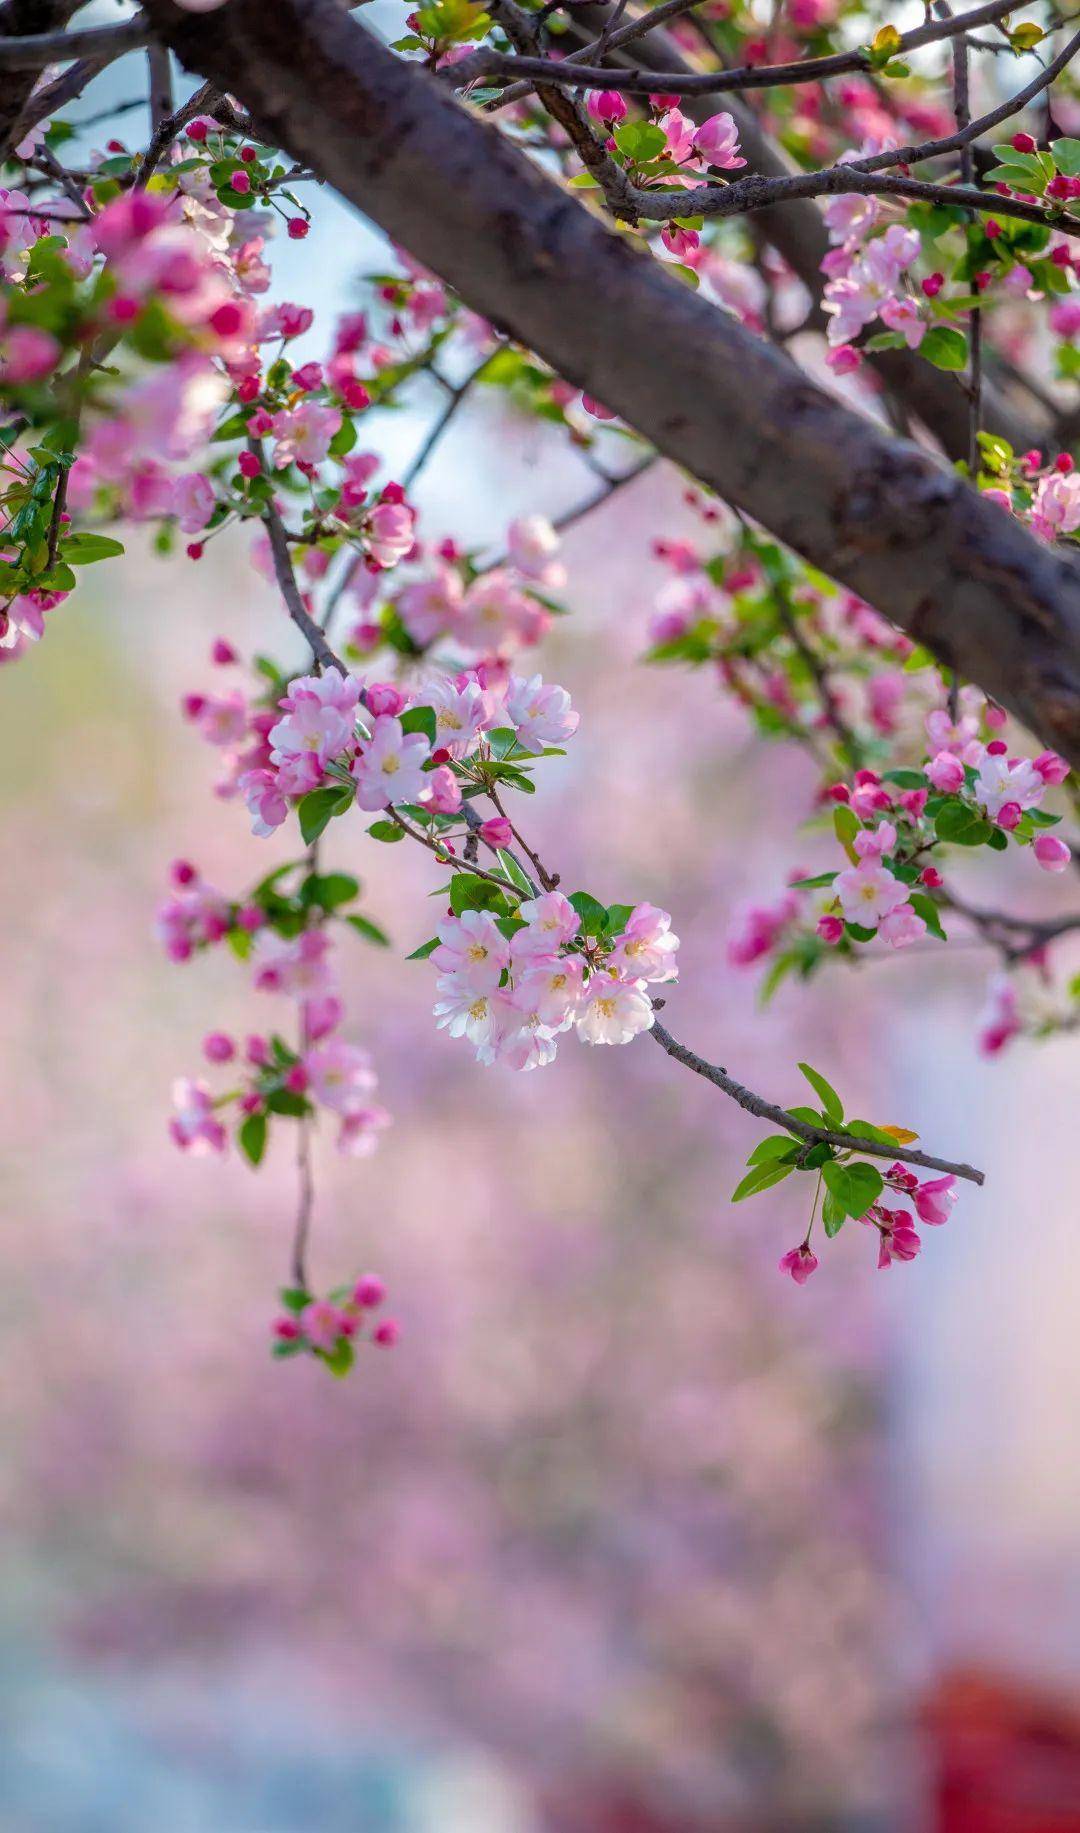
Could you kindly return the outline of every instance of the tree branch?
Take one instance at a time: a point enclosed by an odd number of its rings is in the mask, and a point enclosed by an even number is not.
[[[733,1078],[720,1066],[712,1065],[675,1039],[655,1018],[649,1034],[667,1054],[720,1089],[748,1112],[804,1139],[811,1144],[823,1143],[837,1148],[857,1151],[866,1156],[895,1160],[950,1174],[982,1186],[986,1174],[970,1165],[948,1161],[908,1147],[887,1148],[851,1134],[816,1127],[793,1118],[786,1110],[749,1090]]]
[[[488,124],[468,113],[430,76],[394,56],[329,0],[279,0],[270,16],[258,0],[236,0],[209,15],[181,11],[169,0],[147,0],[151,17],[185,62],[241,95],[255,117],[272,125],[291,155],[304,159],[487,317],[623,417],[666,454],[869,603],[1004,705],[1075,764],[1080,764],[1080,573],[1070,559],[1039,544],[1019,523],[909,444],[894,440],[810,383],[788,357],[683,286],[623,236],[611,233]]]

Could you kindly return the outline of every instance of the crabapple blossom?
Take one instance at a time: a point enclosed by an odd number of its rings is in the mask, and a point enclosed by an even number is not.
[[[506,711],[509,722],[515,728],[517,743],[524,750],[538,755],[546,746],[558,746],[575,733],[579,723],[579,715],[571,706],[570,696],[563,687],[552,684],[545,686],[540,674],[527,679],[512,676],[506,698]]]
[[[722,112],[711,116],[697,128],[693,135],[693,147],[710,165],[723,169],[735,169],[745,167],[746,159],[738,155],[739,138],[737,126],[730,113]]]
[[[650,982],[663,982],[675,979],[677,972],[676,954],[680,939],[670,931],[671,918],[668,913],[649,904],[640,904],[633,909],[610,954],[610,963],[620,975],[628,979]]]
[[[425,800],[428,793],[423,769],[432,749],[422,733],[405,734],[400,719],[390,715],[381,715],[374,720],[371,739],[365,744],[352,765],[358,807],[370,811],[380,810],[392,802],[414,803]]]
[[[433,952],[432,958],[435,966],[443,970],[446,976],[454,976],[470,989],[494,990],[499,984],[503,971],[509,966],[510,946],[493,919],[487,912],[467,910],[459,917],[447,917],[438,929],[439,945]]]
[[[819,1267],[819,1260],[812,1252],[805,1241],[797,1247],[786,1252],[781,1258],[778,1265],[780,1271],[788,1274],[796,1284],[804,1285],[811,1275]]]
[[[884,917],[907,901],[909,894],[908,887],[872,856],[857,866],[838,873],[834,888],[848,921],[869,928],[875,928]]]
[[[643,981],[628,981],[600,972],[591,978],[577,1017],[577,1033],[585,1043],[597,1045],[624,1044],[643,1031],[652,1027],[654,1020],[652,1005]]]

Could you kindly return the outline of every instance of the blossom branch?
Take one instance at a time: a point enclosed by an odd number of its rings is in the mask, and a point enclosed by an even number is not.
[[[746,1111],[804,1139],[810,1145],[822,1144],[872,1157],[892,1159],[949,1174],[981,1186],[986,1181],[984,1172],[964,1163],[948,1161],[907,1146],[889,1147],[839,1131],[817,1127],[796,1119],[783,1108],[748,1089],[730,1076],[724,1068],[711,1064],[674,1038],[664,1025],[655,1020],[648,1034],[671,1057],[721,1090]]]
[[[446,75],[457,87],[485,76],[527,78],[568,87],[605,87],[640,96],[660,89],[687,95],[706,95],[818,82],[837,75],[873,69],[873,59],[864,47],[855,50],[778,65],[754,65],[700,73],[642,70],[611,70],[604,66],[592,66],[570,59],[564,60],[500,53],[484,47],[450,68]],[[986,23],[999,20],[1015,9],[1015,0],[988,0],[986,4],[956,18],[933,22],[897,37],[896,56]]]

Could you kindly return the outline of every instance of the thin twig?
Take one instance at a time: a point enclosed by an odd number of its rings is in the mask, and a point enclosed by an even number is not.
[[[824,1144],[878,1158],[893,1159],[956,1176],[981,1186],[985,1180],[984,1172],[966,1164],[947,1161],[907,1146],[886,1147],[851,1134],[818,1127],[794,1118],[788,1111],[749,1090],[729,1075],[722,1067],[711,1064],[674,1038],[660,1022],[654,1019],[649,1035],[674,1059],[713,1084],[747,1111],[762,1119],[768,1120],[812,1144]]]
[[[572,87],[609,88],[629,94],[645,95],[659,91],[700,95],[819,82],[829,77],[874,68],[869,50],[859,47],[850,51],[778,65],[753,65],[723,70],[688,74],[677,71],[618,70],[526,54],[514,55],[483,48],[447,70],[447,80],[460,87],[483,77],[529,78],[536,82]],[[900,36],[896,49],[896,56],[1003,17],[1015,7],[1016,0],[988,0],[986,4],[952,20],[932,22]]]

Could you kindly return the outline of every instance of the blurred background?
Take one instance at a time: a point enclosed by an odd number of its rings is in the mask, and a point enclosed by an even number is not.
[[[366,1163],[319,1150],[314,1272],[322,1286],[373,1268],[387,1279],[403,1342],[338,1385],[312,1362],[270,1363],[267,1326],[286,1267],[295,1191],[285,1140],[260,1169],[178,1157],[165,1132],[172,1078],[197,1071],[203,1032],[263,1028],[271,1002],[223,951],[172,967],[152,936],[170,859],[191,855],[211,882],[235,891],[290,854],[286,842],[251,839],[242,809],[213,799],[216,758],[179,718],[180,695],[208,684],[213,637],[299,661],[291,629],[240,540],[215,542],[203,564],[158,560],[136,534],[124,561],[94,569],[34,652],[0,674],[0,845],[5,887],[0,1271],[3,1578],[0,1582],[0,1830],[13,1833],[758,1833],[829,1828],[1054,1833],[1080,1829],[1080,1485],[1075,1395],[1080,1053],[1065,1040],[980,1061],[973,1037],[988,961],[974,950],[786,985],[761,1016],[752,977],[725,967],[724,933],[741,899],[773,894],[796,857],[791,832],[812,787],[804,760],[753,741],[706,677],[648,671],[637,662],[658,583],[650,540],[689,529],[677,478],[634,485],[567,536],[570,608],[540,657],[582,710],[582,731],[530,806],[530,836],[597,895],[666,906],[684,942],[671,1028],[775,1099],[798,1100],[797,1058],[808,1056],[869,1116],[918,1128],[933,1149],[986,1167],[916,1263],[878,1275],[865,1231],[847,1227],[803,1290],[775,1270],[804,1227],[800,1195],[773,1191],[733,1210],[727,1199],[758,1132],[741,1112],[652,1049],[565,1049],[537,1075],[486,1070],[433,1027],[431,967],[402,959],[431,932],[428,863],[331,829],[328,863],[356,871],[395,949],[342,948],[351,1031],[373,1051],[394,1125]],[[592,482],[558,436],[481,397],[423,475],[421,534],[498,544],[512,515],[569,509]],[[309,351],[386,249],[330,198],[319,198],[310,240],[276,247],[276,292],[320,307]],[[425,393],[374,431],[394,473],[421,443],[434,403]],[[85,114],[135,94],[130,59],[87,92]],[[143,132],[135,112],[90,131],[88,145]]]

